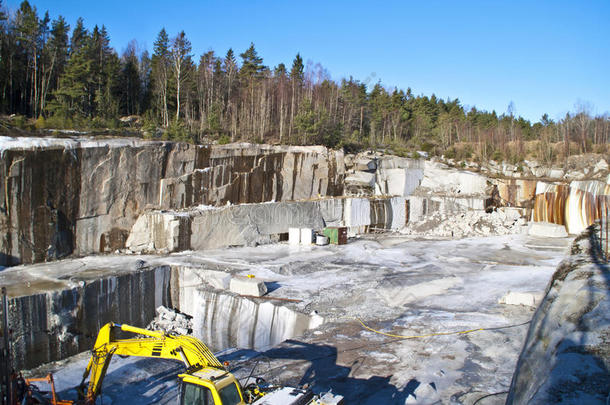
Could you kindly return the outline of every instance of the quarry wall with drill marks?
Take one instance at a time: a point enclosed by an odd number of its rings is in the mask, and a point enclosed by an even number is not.
[[[54,276],[33,275],[25,281],[19,267],[0,272],[0,283],[7,286],[9,297],[9,320],[11,327],[13,365],[15,369],[29,369],[45,363],[60,360],[92,348],[100,328],[108,322],[124,323],[140,327],[148,325],[155,316],[155,308],[161,305],[176,308],[193,317],[193,333],[216,351],[232,347],[259,349],[270,347],[290,338],[303,334],[307,329],[319,326],[324,320],[318,316],[310,316],[271,302],[256,302],[225,291],[231,278],[231,273],[187,266],[145,265],[134,259],[131,265],[121,264],[123,270],[98,268],[91,264],[83,268],[73,263],[68,264],[66,270],[54,271]]]
[[[201,205],[220,206],[227,204],[298,201],[341,196],[354,190],[373,196],[417,196],[423,200],[411,200],[411,213],[424,212],[484,209],[490,183],[497,184],[502,202],[507,205],[534,209],[533,220],[564,224],[570,233],[578,233],[598,218],[609,193],[607,185],[600,182],[574,181],[571,188],[523,179],[491,179],[479,174],[447,167],[437,162],[375,154],[363,154],[345,157],[343,153],[318,146],[282,146],[239,144],[204,146],[123,138],[101,139],[16,138],[0,137],[0,190],[4,191],[0,203],[0,266],[39,262],[71,256],[115,251],[124,248],[133,226],[141,215],[152,210],[181,210]],[[379,208],[382,203],[365,204],[360,208],[373,207],[369,214],[342,201],[335,205],[327,204],[319,208],[343,213],[323,216],[326,225],[347,225],[353,228],[353,234],[371,227],[387,229],[387,223],[394,222],[387,215],[396,209]],[[202,243],[202,237],[189,241],[194,232],[178,219],[170,224],[181,232],[176,243],[181,246],[213,246],[214,242]],[[198,220],[205,226],[208,218],[203,215]],[[169,244],[158,239],[160,249]],[[155,227],[162,229],[169,225],[156,223]],[[216,246],[231,245],[231,240]],[[237,240],[236,244],[249,243]]]
[[[519,179],[495,179],[495,184],[497,184],[501,200],[504,204],[516,207],[533,208],[536,193],[536,189],[538,182],[537,180]]]
[[[193,316],[193,335],[202,340],[215,352],[229,348],[240,348],[261,350],[270,348],[290,338],[302,335],[306,330],[319,326],[324,320],[318,316],[310,316],[271,302],[257,302],[234,295],[186,285],[181,287],[176,307],[182,312],[187,313]],[[182,271],[193,271],[193,269],[185,269]]]
[[[14,138],[0,137],[0,152],[3,158],[0,164],[0,190],[4,191],[0,204],[0,265],[11,265],[56,259],[73,254],[80,255],[114,251],[124,247],[130,231],[137,218],[147,209],[175,209],[201,205],[222,205],[226,203],[251,203],[305,199],[342,194],[344,172],[343,153],[322,147],[298,147],[240,144],[208,147],[168,142],[157,142],[128,139],[89,140],[42,138]]]
[[[2,285],[7,285],[9,296],[9,321],[12,331],[13,364],[16,370],[35,367],[41,364],[62,359],[92,348],[100,328],[107,322],[125,323],[144,327],[155,315],[155,308],[160,305],[170,306],[170,266],[159,266],[127,270],[109,275],[105,274],[104,269],[92,269],[59,277],[55,279],[38,277],[26,282],[11,281],[11,278],[22,276],[10,271],[3,272],[1,276]]]

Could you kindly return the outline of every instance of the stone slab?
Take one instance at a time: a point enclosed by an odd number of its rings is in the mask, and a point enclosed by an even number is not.
[[[314,231],[310,228],[304,228],[300,229],[300,244],[305,245],[310,245],[315,242],[314,241]]]
[[[267,288],[264,281],[255,278],[251,278],[243,276],[232,276],[230,283],[230,291],[241,295],[264,296],[267,292]]]
[[[543,294],[539,293],[525,292],[512,292],[510,291],[502,297],[500,299],[498,302],[505,305],[518,305],[527,306],[531,307],[536,308],[540,302],[542,298]]]
[[[546,222],[533,222],[529,224],[528,231],[529,236],[547,237],[562,238],[568,236],[565,226]]]
[[[300,230],[299,228],[291,228],[293,227],[289,228],[289,244],[295,246],[300,244],[300,239],[301,235]]]

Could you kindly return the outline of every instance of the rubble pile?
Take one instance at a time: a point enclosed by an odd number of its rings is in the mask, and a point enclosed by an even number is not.
[[[193,327],[192,316],[182,313],[177,310],[163,306],[156,307],[156,316],[148,325],[145,329],[154,330],[161,330],[167,333],[185,335],[190,335],[193,331]]]
[[[459,213],[437,212],[419,221],[409,223],[400,233],[410,235],[416,235],[438,237],[446,237],[459,238],[473,236],[482,236],[515,234],[523,232],[523,227],[526,223],[525,219],[521,217],[519,210],[503,208],[488,214],[484,211],[476,210]]]

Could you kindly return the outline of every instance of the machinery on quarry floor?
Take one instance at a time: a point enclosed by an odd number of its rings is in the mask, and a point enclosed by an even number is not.
[[[267,405],[296,405],[319,404],[337,405],[342,403],[342,397],[328,393],[321,399],[315,397],[310,390],[276,386],[265,384],[261,378],[243,388],[238,381],[214,355],[205,344],[195,337],[148,330],[127,325],[108,323],[100,329],[89,361],[78,389],[79,397],[77,404],[93,405],[100,394],[104,378],[113,355],[142,357],[177,360],[183,362],[186,367],[186,371],[178,375],[180,382],[179,405],[237,405],[244,404]],[[41,404],[64,405],[74,402],[57,400],[52,375],[42,379],[20,379],[21,393],[15,404]],[[44,381],[51,385],[52,398],[47,398],[33,385],[35,381]],[[114,336],[120,331],[143,335],[125,339],[118,339]]]

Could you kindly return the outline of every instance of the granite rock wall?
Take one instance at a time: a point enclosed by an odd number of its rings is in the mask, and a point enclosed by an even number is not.
[[[170,266],[157,266],[125,271],[108,275],[98,271],[88,271],[74,274],[64,281],[51,283],[39,277],[28,290],[20,291],[9,287],[9,321],[12,331],[11,335],[13,366],[17,370],[34,367],[44,363],[63,359],[69,356],[91,349],[101,327],[108,322],[125,323],[141,327],[145,326],[155,317],[155,308],[161,305],[170,306]]]
[[[227,204],[301,200],[342,194],[344,172],[343,153],[322,147],[301,147],[237,144],[210,147],[168,142],[157,142],[128,139],[106,139],[9,138],[0,136],[0,189],[4,192],[0,204],[0,262],[3,266],[52,260],[74,254],[78,256],[102,252],[111,252],[124,247],[130,231],[137,218],[148,209],[175,209],[206,205],[217,206]]]
[[[538,307],[532,321],[514,373],[506,404],[540,404],[563,403],[607,405],[610,391],[610,267],[604,259],[599,240],[599,228],[592,226],[576,238],[571,248],[571,253],[560,265],[550,281],[544,298]]]

